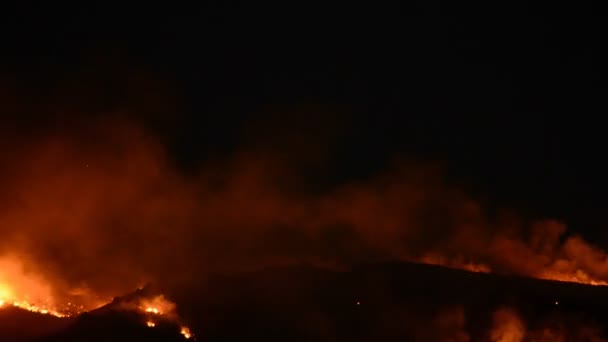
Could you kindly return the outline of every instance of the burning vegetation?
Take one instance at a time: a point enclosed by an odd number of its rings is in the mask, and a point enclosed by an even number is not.
[[[64,303],[57,303],[50,286],[47,281],[37,275],[28,273],[20,262],[14,257],[5,257],[0,260],[0,308],[10,306],[42,314],[52,315],[58,317],[65,317],[77,315],[85,310],[84,305],[73,303],[68,301]]]
[[[144,314],[147,317],[146,326],[152,328],[156,327],[158,321],[168,321],[180,324],[180,333],[184,338],[189,339],[193,337],[193,335],[190,328],[180,323],[180,319],[175,311],[176,307],[175,303],[165,299],[164,295],[159,295],[152,298],[142,298],[137,306],[138,310]]]
[[[473,272],[505,274],[593,285],[608,285],[608,256],[602,249],[587,242],[583,237],[569,234],[564,224],[554,220],[525,221],[511,213],[486,215],[484,206],[444,181],[439,166],[398,162],[387,172],[365,180],[355,180],[317,191],[308,191],[301,185],[306,183],[293,166],[275,153],[256,150],[243,151],[230,159],[209,162],[187,176],[175,166],[156,137],[131,122],[105,121],[71,134],[52,134],[14,144],[21,148],[0,161],[0,234],[0,307],[12,306],[58,317],[73,316],[101,307],[117,294],[125,293],[145,282],[154,281],[175,292],[192,290],[191,285],[211,272],[233,273],[281,265],[310,264],[333,269],[343,269],[360,263],[395,260],[441,265]],[[147,317],[141,325],[156,329],[161,320],[174,316],[176,305],[162,297],[148,297],[132,307]],[[497,313],[513,324],[498,328],[497,336],[518,329],[519,325],[505,313]],[[192,333],[184,326],[182,336],[191,337]]]
[[[7,257],[0,260],[0,310],[11,307],[43,315],[48,315],[60,318],[73,318],[91,310],[95,310],[110,304],[89,298],[82,298],[74,294],[71,300],[80,302],[81,304],[69,302],[60,302],[55,298],[47,281],[37,275],[29,273],[15,257]],[[176,305],[161,294],[159,295],[149,296],[138,295],[135,301],[120,301],[117,305],[119,310],[128,310],[139,314],[146,319],[145,325],[150,328],[156,327],[158,322],[164,322],[179,325],[180,333],[184,338],[189,339],[194,336],[189,328],[181,323],[176,311]],[[115,305],[110,305],[115,309]]]

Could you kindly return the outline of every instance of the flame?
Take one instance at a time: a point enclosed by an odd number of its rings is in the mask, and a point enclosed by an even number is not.
[[[15,301],[10,303],[15,307],[37,313],[44,314],[52,315],[58,317],[67,317],[71,315],[69,314],[60,312],[54,309],[43,306],[39,306],[29,303],[25,301]]]
[[[150,313],[159,314],[161,313],[159,309],[154,307],[149,307],[145,309],[145,312]]]
[[[176,305],[172,302],[168,300],[162,295],[159,295],[152,298],[147,298],[140,300],[138,308],[146,313],[157,315],[173,315],[175,310]]]
[[[569,270],[562,270],[552,264],[537,273],[532,275],[533,278],[556,281],[576,283],[595,286],[608,286],[608,282],[595,278],[584,271],[579,269]],[[448,258],[438,253],[427,253],[417,261],[425,264],[436,265],[478,273],[491,273],[492,269],[485,264],[471,261],[465,261],[461,258]]]
[[[15,256],[5,256],[0,259],[0,307],[4,308],[10,306],[42,314],[52,315],[58,317],[65,317],[74,315],[84,311],[84,307],[69,302],[65,305],[58,305],[55,300],[51,288],[43,278],[30,271],[26,271],[21,262]]]
[[[425,264],[438,265],[450,268],[465,270],[470,272],[481,273],[491,273],[491,268],[485,264],[469,261],[462,261],[461,258],[448,259],[439,254],[433,253],[428,253],[421,258],[420,261]]]
[[[189,328],[184,326],[182,326],[180,332],[186,339],[189,339],[193,336]]]
[[[577,270],[570,272],[553,270],[550,267],[541,271],[540,273],[533,275],[533,278],[556,281],[565,282],[576,283],[594,286],[608,286],[608,282],[599,279],[595,279],[585,272],[581,270]],[[456,259],[452,260],[447,259],[434,255],[427,255],[420,260],[421,263],[432,265],[438,265],[450,268],[463,270],[478,273],[491,273],[492,271],[490,267],[482,263],[470,262],[462,262]]]
[[[608,282],[596,279],[593,278],[583,271],[581,270],[577,270],[572,273],[566,272],[562,272],[549,269],[542,271],[537,277],[541,279],[551,280],[558,281],[567,282],[578,283],[595,286],[608,286]]]
[[[45,279],[31,272],[27,272],[17,257],[1,257],[0,262],[0,309],[13,307],[41,314],[55,316],[61,318],[75,316],[85,311],[85,307],[69,301],[63,305],[55,297],[50,285]],[[153,297],[140,299],[135,305],[131,304],[127,309],[140,311],[146,315],[162,316],[164,320],[172,321],[180,325],[180,333],[186,338],[190,339],[193,335],[189,328],[181,324],[175,311],[176,305],[161,294]],[[157,325],[157,320],[147,319],[146,326],[151,328]],[[89,293],[81,288],[73,291],[80,295]],[[98,302],[97,306],[101,306]]]
[[[176,304],[166,298],[162,294],[153,297],[140,299],[136,309],[147,315],[160,316],[162,319],[174,322],[180,324],[180,332],[187,340],[194,336],[189,327],[182,325],[176,311]],[[149,327],[155,327],[156,323],[149,319],[145,324]]]
[[[520,342],[524,340],[526,330],[524,324],[518,314],[512,310],[507,308],[501,308],[494,312],[493,317],[493,326],[490,335],[490,340],[493,342]]]

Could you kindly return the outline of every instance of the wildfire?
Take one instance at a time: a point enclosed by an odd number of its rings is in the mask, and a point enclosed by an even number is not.
[[[64,313],[63,313],[53,309],[44,307],[40,307],[24,301],[15,301],[11,303],[14,307],[15,307],[42,314],[46,314],[51,315],[58,317],[67,317],[71,315]]]
[[[157,315],[172,315],[175,310],[175,304],[167,299],[162,295],[159,295],[152,298],[141,299],[139,304],[138,308],[146,313]]]
[[[189,328],[184,326],[182,326],[180,332],[186,339],[190,339],[192,336],[192,334]]]
[[[596,286],[608,286],[608,282],[596,279],[593,278],[586,273],[580,270],[570,273],[556,271],[550,270],[545,270],[539,274],[537,278],[566,282],[570,282],[579,283]]]
[[[138,310],[148,315],[161,316],[158,319],[171,321],[175,323],[180,323],[180,320],[175,311],[176,305],[162,295],[160,295],[150,298],[144,298],[139,300],[139,304],[137,306]],[[190,328],[184,325],[180,325],[180,333],[187,339],[193,338],[193,334],[190,329]],[[152,320],[148,320],[145,324],[149,327],[155,327],[157,323]]]
[[[87,306],[82,305],[66,300],[66,304],[62,304],[46,279],[32,272],[25,269],[18,257],[0,257],[0,309],[13,307],[41,314],[63,318],[76,316],[88,309],[99,307],[107,303],[96,300],[91,300],[91,294],[85,291],[84,297],[82,289],[70,294],[67,298],[84,298]],[[159,320],[169,321],[180,326],[180,333],[188,339],[194,336],[189,328],[182,325],[176,312],[176,305],[162,295],[139,299],[137,302],[126,305],[123,309],[140,311],[147,316],[146,326],[152,328],[157,326]],[[156,316],[153,320],[151,316]]]
[[[483,273],[491,273],[491,268],[485,264],[468,261],[464,261],[460,258],[449,259],[435,253],[429,253],[422,257],[420,261],[425,264],[438,265],[451,268],[465,270],[470,272]]]
[[[46,315],[50,315],[62,318],[67,317],[71,317],[84,312],[84,307],[80,307],[74,306],[69,303],[64,309],[60,309],[45,305],[36,305],[24,300],[12,300],[5,298],[0,300],[0,309],[10,306],[29,311],[37,313]]]
[[[534,278],[541,279],[565,282],[577,283],[595,286],[608,286],[608,282],[594,278],[584,271],[579,269],[573,270],[560,270],[559,268],[549,266],[535,274],[527,275]],[[461,258],[447,258],[437,253],[428,253],[418,260],[425,264],[438,265],[450,268],[464,270],[471,272],[482,273],[491,273],[492,269],[488,266],[482,263],[478,263],[469,261],[465,261]]]
[[[67,305],[57,305],[53,299],[53,294],[49,285],[44,279],[30,272],[26,272],[24,268],[17,258],[8,256],[0,259],[0,308],[10,306],[42,314],[52,315],[58,317],[66,317],[81,313],[85,307],[73,304],[69,302]]]
[[[159,314],[161,313],[159,309],[152,307],[148,307],[150,308],[146,308],[145,311],[146,312],[148,313]]]

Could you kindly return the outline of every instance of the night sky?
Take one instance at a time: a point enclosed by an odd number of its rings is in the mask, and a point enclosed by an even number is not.
[[[226,156],[243,147],[260,145],[278,149],[286,156],[326,155],[321,161],[302,162],[301,166],[310,176],[311,189],[371,176],[383,170],[395,158],[438,161],[445,165],[449,181],[457,184],[490,208],[509,207],[530,218],[550,217],[565,220],[573,231],[581,233],[603,246],[608,246],[605,215],[608,168],[603,161],[606,104],[605,25],[601,19],[562,19],[572,9],[554,8],[549,12],[513,4],[508,8],[482,8],[432,2],[414,2],[402,7],[329,7],[325,5],[243,5],[206,3],[202,5],[110,5],[106,2],[61,8],[50,2],[43,5],[24,4],[3,12],[0,97],[4,103],[2,131],[35,135],[44,130],[63,129],[71,122],[115,112],[137,119],[160,135],[184,173],[209,159]],[[470,16],[484,9],[493,15]]]

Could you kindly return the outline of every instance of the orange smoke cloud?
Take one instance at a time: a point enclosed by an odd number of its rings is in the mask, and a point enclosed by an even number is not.
[[[0,229],[0,258],[16,255],[33,279],[44,279],[42,290],[34,291],[46,297],[65,298],[91,307],[149,281],[155,281],[169,287],[183,285],[200,278],[208,271],[249,269],[275,265],[306,262],[343,267],[365,261],[402,260],[432,263],[482,272],[494,271],[543,278],[601,284],[608,279],[605,252],[577,236],[564,237],[566,226],[551,220],[523,224],[486,215],[481,205],[444,181],[439,166],[398,162],[390,171],[368,180],[348,183],[323,191],[305,191],[297,171],[269,152],[248,151],[231,158],[202,165],[195,176],[185,176],[177,169],[156,137],[132,122],[101,120],[70,134],[42,135],[27,141],[16,139],[10,143],[19,147],[19,153],[9,153],[1,160]],[[18,273],[5,286],[17,287],[22,280]]]
[[[579,317],[571,317],[563,316],[551,317],[551,320],[545,323],[537,324],[531,327],[527,327],[524,319],[513,308],[503,307],[493,312],[492,319],[492,324],[489,334],[489,340],[499,342],[508,342],[531,341],[537,342],[570,341],[590,341],[599,342],[606,341],[602,336],[601,331],[595,327],[593,323]]]
[[[523,322],[515,312],[512,309],[502,308],[494,312],[493,317],[493,326],[490,335],[490,340],[493,342],[520,342],[524,340],[525,332],[526,329]]]
[[[47,282],[36,274],[30,274],[23,266],[19,259],[11,256],[6,256],[0,260],[0,307],[13,306],[45,314],[49,313],[58,316],[62,316],[61,312],[55,311],[58,306],[55,302],[51,288]],[[77,309],[77,307],[66,307],[65,310],[73,309]]]

